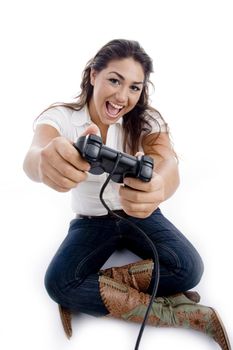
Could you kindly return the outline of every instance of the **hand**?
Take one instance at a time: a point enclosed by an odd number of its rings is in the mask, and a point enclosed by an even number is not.
[[[66,192],[75,187],[81,182],[86,180],[87,176],[86,172],[90,169],[89,163],[82,158],[79,153],[74,147],[71,141],[67,140],[65,137],[59,136],[53,139],[42,149],[40,153],[39,172],[41,181],[50,187],[60,192]],[[97,134],[98,130],[97,126],[95,124],[91,124],[80,136],[91,134]]]
[[[159,204],[164,200],[165,195],[164,181],[161,175],[154,172],[152,178],[150,182],[143,182],[142,180],[128,177],[124,179],[124,184],[128,186],[121,186],[119,191],[120,199],[122,206],[123,210],[129,215],[134,217],[143,218],[150,216],[155,209],[158,208]]]

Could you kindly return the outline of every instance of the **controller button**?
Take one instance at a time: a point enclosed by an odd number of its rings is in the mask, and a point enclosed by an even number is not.
[[[149,167],[150,165],[153,166],[153,162],[154,164],[153,160],[154,159],[149,156],[144,155],[143,158],[143,163],[147,163]]]
[[[101,145],[102,145],[102,140],[100,136],[94,134],[90,134],[92,135],[89,135],[88,140],[87,142],[89,143],[93,142],[98,144]]]
[[[150,181],[150,180],[152,176],[152,168],[147,166],[143,166],[141,169],[139,176],[139,178],[145,181]]]
[[[96,161],[98,158],[99,153],[100,149],[99,145],[92,146],[94,145],[91,144],[87,144],[86,146],[85,155],[87,159],[87,160]]]

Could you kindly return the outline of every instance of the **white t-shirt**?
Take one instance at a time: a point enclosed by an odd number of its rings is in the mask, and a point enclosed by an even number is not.
[[[60,135],[65,137],[75,143],[82,132],[92,123],[87,106],[80,111],[76,111],[63,106],[56,106],[42,113],[36,121],[35,126],[42,124],[47,124],[57,129]],[[107,214],[107,210],[103,206],[99,198],[99,195],[101,188],[107,177],[106,173],[99,175],[94,175],[89,173],[86,181],[82,182],[75,188],[71,190],[72,210],[77,214],[97,216]],[[106,146],[122,152],[123,150],[123,141],[122,118],[115,123],[109,126],[106,141]],[[110,209],[115,210],[121,209],[121,205],[119,199],[119,190],[120,184],[113,182],[111,179],[104,192],[103,197]],[[158,113],[156,117],[161,126],[161,132],[166,131],[166,127],[164,122]],[[152,133],[159,131],[157,123],[155,121],[152,126]]]

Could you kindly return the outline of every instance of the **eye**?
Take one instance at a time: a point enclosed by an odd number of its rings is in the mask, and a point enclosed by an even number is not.
[[[110,78],[109,81],[114,85],[119,85],[120,83],[120,81],[118,79],[114,78]]]
[[[137,92],[141,90],[138,86],[134,85],[133,85],[130,87],[132,91]]]

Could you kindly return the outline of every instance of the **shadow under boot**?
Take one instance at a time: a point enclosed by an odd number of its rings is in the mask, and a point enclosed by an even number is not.
[[[231,350],[231,348],[227,334],[223,324],[218,314],[213,308],[197,304],[189,299],[184,294],[180,293],[179,294],[167,297],[160,297],[156,298],[152,305],[147,322],[150,325],[158,327],[169,327],[193,329],[204,333],[213,338],[220,346],[224,350]],[[125,284],[117,282],[110,278],[105,276],[100,276],[99,281],[100,293],[103,301],[111,316],[129,321],[142,323],[150,300],[150,295],[140,292],[135,289],[130,287]]]

